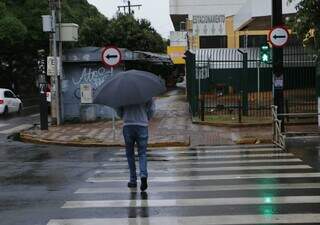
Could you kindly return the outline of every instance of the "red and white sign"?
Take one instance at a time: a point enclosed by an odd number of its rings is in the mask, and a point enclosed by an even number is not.
[[[121,62],[121,53],[119,49],[115,47],[111,46],[107,47],[106,46],[102,52],[102,61],[106,66],[113,67],[117,65]]]
[[[280,47],[282,47],[287,43],[289,38],[289,34],[288,30],[284,27],[280,26],[276,27],[274,27],[269,33],[269,40],[273,46],[274,47],[282,48]]]

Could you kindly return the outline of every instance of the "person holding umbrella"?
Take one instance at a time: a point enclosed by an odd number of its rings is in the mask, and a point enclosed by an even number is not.
[[[140,187],[141,191],[145,191],[148,187],[147,180],[148,176],[147,167],[147,154],[148,132],[148,125],[150,120],[154,114],[155,110],[155,105],[152,99],[145,103],[125,106],[124,106],[117,109],[117,114],[122,118],[124,122],[123,127],[123,134],[126,147],[126,155],[130,172],[130,179],[128,183],[128,188],[133,188],[137,187],[137,180],[135,160],[135,154],[134,147],[135,143],[137,144],[138,152],[141,183]]]
[[[138,147],[139,163],[141,183],[140,190],[145,191],[148,186],[147,158],[148,128],[149,122],[155,111],[154,97],[163,93],[166,91],[165,82],[158,76],[150,72],[137,70],[129,70],[117,73],[113,78],[104,82],[96,92],[93,103],[106,105],[116,109],[117,113],[124,121],[123,130],[123,134],[126,147],[126,154],[130,172],[130,178],[128,184],[129,189],[137,187],[137,181],[135,161],[134,146],[136,142]]]

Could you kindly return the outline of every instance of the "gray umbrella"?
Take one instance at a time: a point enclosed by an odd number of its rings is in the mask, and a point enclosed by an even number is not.
[[[165,84],[163,80],[154,74],[149,72],[136,70],[127,70],[129,71],[118,72],[113,78],[109,80],[104,82],[98,89],[95,94],[93,103],[106,105],[112,107],[117,107],[129,105],[145,103],[153,97],[163,93],[167,90],[166,89]]]

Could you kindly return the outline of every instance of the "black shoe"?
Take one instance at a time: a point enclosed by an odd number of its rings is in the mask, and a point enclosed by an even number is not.
[[[141,180],[141,184],[140,189],[142,192],[146,190],[148,188],[147,179],[146,177],[142,177]]]
[[[132,182],[128,182],[128,188],[136,188],[137,187],[137,183]]]

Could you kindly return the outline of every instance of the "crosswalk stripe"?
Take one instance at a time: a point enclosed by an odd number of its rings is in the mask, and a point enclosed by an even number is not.
[[[301,169],[309,169],[313,168],[307,165],[282,165],[280,166],[240,166],[220,167],[211,167],[193,168],[195,167],[189,168],[178,168],[170,169],[172,168],[154,169],[149,169],[148,172],[155,173],[165,173],[186,172],[196,172],[217,171],[225,171],[254,170],[280,170]],[[95,174],[108,173],[124,173],[128,172],[128,169],[110,169],[106,170],[99,170],[95,171]]]
[[[255,160],[250,159],[232,160],[233,161],[228,160],[220,161],[152,161],[150,160],[148,161],[149,165],[203,165],[208,164],[217,165],[226,164],[247,163],[262,163],[283,162],[302,162],[302,160],[297,158],[289,158],[285,159],[278,158],[274,159],[257,159],[259,160],[253,159]],[[109,162],[104,164],[103,163],[103,167],[123,166],[127,166],[129,164],[126,162]]]
[[[245,144],[243,145],[226,145],[220,146],[222,145],[210,146],[211,145],[199,146],[193,147],[191,148],[204,149],[233,149],[250,148],[248,149],[257,148],[275,148],[275,149],[279,148],[272,144],[263,144],[255,145],[249,144]]]
[[[155,186],[149,189],[147,193],[158,193],[165,192],[163,193],[172,192],[192,192],[217,191],[240,190],[266,190],[283,189],[287,190],[296,189],[320,189],[320,183],[277,183],[273,184],[250,184],[228,185],[219,185],[197,186],[177,186],[173,187],[169,186],[164,187],[160,186]],[[76,191],[75,194],[88,194],[111,193],[128,193],[128,188],[124,186],[118,188],[110,187],[111,188],[106,187],[102,188],[81,188]],[[130,190],[132,192],[135,190]]]
[[[153,157],[151,158],[158,159],[156,158],[161,159],[175,161],[184,160],[188,160],[207,159],[224,159],[243,158],[247,158],[262,157],[266,157],[285,156],[293,156],[293,154],[291,153],[270,153],[268,154],[243,154],[225,155],[221,155],[201,156],[179,156],[159,157]],[[126,158],[122,157],[124,158],[111,158],[108,160],[113,161],[126,161]]]
[[[33,127],[33,125],[29,124],[24,124],[17,126],[9,129],[0,131],[0,134],[9,134],[22,131],[23,130],[28,129]]]
[[[70,219],[50,220],[48,225],[145,225],[149,224],[156,225],[194,225],[198,224],[215,225],[235,225],[248,224],[252,225],[271,224],[282,224],[299,223],[303,224],[312,223],[319,223],[320,219],[320,214],[309,214],[293,214],[251,215],[234,215],[212,216],[181,217],[158,217],[160,216],[152,217],[124,218],[101,218],[79,219]]]
[[[9,124],[0,124],[0,129],[2,127],[9,126]]]
[[[291,196],[271,197],[250,197],[228,198],[211,198],[189,199],[173,199],[151,200],[144,200],[140,199],[130,200],[107,200],[85,201],[67,201],[61,208],[80,208],[119,207],[171,207],[194,206],[206,206],[229,205],[236,205],[259,204],[268,204],[272,205],[279,204],[288,204],[311,203],[320,203],[320,196]]]
[[[157,177],[153,177],[149,178],[149,181],[156,182],[172,182],[180,181],[203,180],[214,180],[237,179],[258,179],[265,178],[263,179],[280,178],[293,178],[304,177],[302,178],[311,177],[320,177],[320,173],[318,172],[314,172],[316,173],[280,173],[258,174],[235,174],[213,175],[202,175],[204,176],[199,175],[179,176]],[[89,178],[88,177],[87,182],[95,183],[108,182],[114,182],[118,181],[125,182],[128,180],[121,177],[114,177],[104,176],[102,177],[95,177]]]
[[[196,153],[230,153],[247,152],[245,153],[252,152],[264,152],[268,151],[273,152],[283,152],[283,150],[282,149],[268,148],[259,148],[255,149],[233,149],[229,150],[223,149],[225,150],[217,149],[200,149],[180,150],[165,150],[153,151],[149,151],[146,153],[154,155],[158,155],[162,156],[168,154],[177,154]],[[121,156],[125,156],[125,151],[119,151],[121,152],[116,152],[115,155]]]

